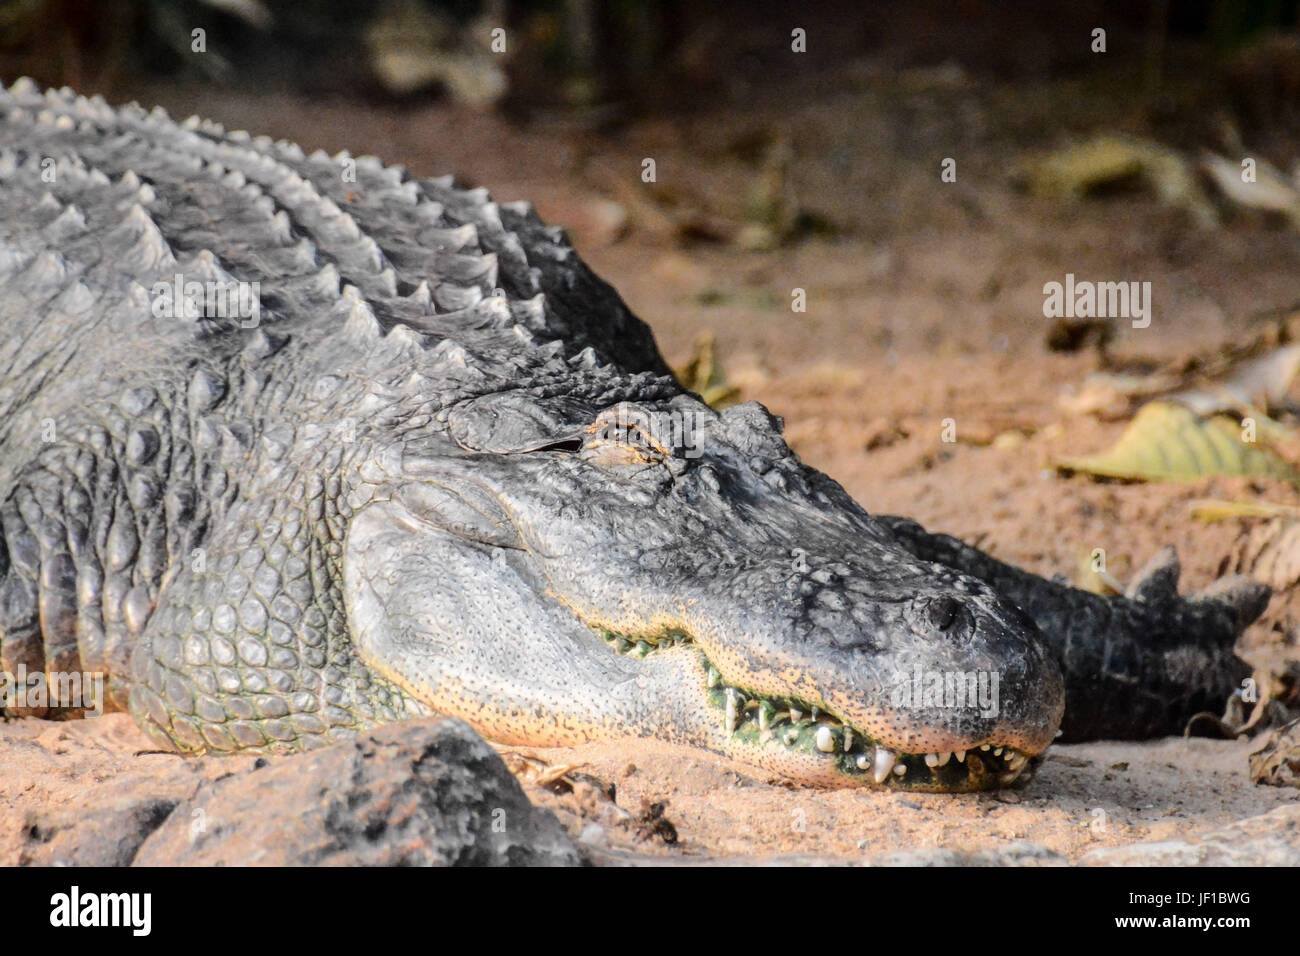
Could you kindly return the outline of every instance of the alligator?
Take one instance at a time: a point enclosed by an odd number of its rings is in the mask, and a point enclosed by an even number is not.
[[[8,716],[63,714],[53,688],[68,673],[106,674],[102,707],[127,711],[159,745],[185,753],[283,752],[330,744],[374,725],[432,712],[458,716],[498,743],[540,746],[635,738],[720,754],[798,783],[963,792],[1024,783],[1053,739],[1164,734],[1231,693],[1243,674],[1232,643],[1267,601],[1267,588],[1234,577],[1190,598],[1177,595],[1177,562],[1162,557],[1127,596],[1102,598],[1020,571],[905,519],[872,517],[831,479],[801,462],[782,439],[782,421],[754,401],[715,411],[673,378],[648,329],[527,203],[500,203],[449,178],[420,179],[369,156],[331,155],[193,119],[20,82],[0,94],[0,315],[5,350],[0,399],[0,671],[48,676],[50,699],[14,699]]]

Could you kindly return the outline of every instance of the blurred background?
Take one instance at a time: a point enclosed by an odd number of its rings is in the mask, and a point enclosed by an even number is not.
[[[759,399],[787,418],[789,443],[875,510],[900,511],[978,542],[1003,558],[1105,591],[1165,542],[1179,545],[1191,583],[1259,565],[1300,515],[1300,421],[1290,388],[1300,357],[1300,33],[1296,0],[1069,0],[882,0],[809,4],[666,0],[0,0],[0,75],[148,104],[329,150],[376,154],[422,177],[450,173],[505,200],[530,199],[549,222],[565,225],[581,254],[653,328],[667,357],[712,402]],[[1045,317],[1044,284],[1076,279],[1151,283],[1152,324],[1136,330],[1127,319]],[[1237,428],[1246,413],[1259,414],[1271,447],[1212,453],[1214,421]],[[1264,514],[1273,524],[1194,519],[1199,501],[1297,509]],[[1300,579],[1300,530],[1286,566],[1271,566],[1284,590]],[[1288,604],[1271,616],[1272,639],[1296,645]],[[1133,449],[1184,469],[1172,477],[1134,459]],[[1104,574],[1080,564],[1099,546],[1111,556]],[[1087,459],[1129,438],[1129,459]]]
[[[1291,277],[1257,275],[1249,302],[1218,286],[1227,276],[1182,271],[1208,237],[1223,255],[1271,267],[1292,249],[1288,228],[1250,251],[1222,247],[1224,228],[1283,224],[1300,133],[1300,48],[1296,0],[1173,0],[1051,3],[968,0],[814,4],[591,0],[0,0],[0,73],[122,100],[132,98],[329,148],[376,153],[425,175],[448,170],[511,197],[528,194],[573,229],[587,252],[629,240],[691,251],[697,304],[718,309],[767,292],[784,307],[786,288],[752,281],[776,248],[787,267],[815,247],[801,283],[818,306],[852,311],[870,352],[918,337],[924,346],[959,340],[952,315],[978,343],[1034,332],[1040,289],[1032,259],[1066,252],[1075,271],[1156,255],[1143,278],[1162,282],[1166,308],[1178,301],[1183,333],[1291,300]],[[1278,178],[1258,209],[1216,178],[1210,150],[1235,167],[1248,154]],[[1047,236],[1102,223],[1107,240],[1081,236],[1075,249],[1029,249]],[[812,321],[804,347],[844,353],[843,329]],[[1203,302],[1181,302],[1182,286],[1205,282]],[[863,287],[830,268],[841,250]],[[899,313],[892,295],[917,296],[926,299]],[[640,179],[644,157],[656,159],[656,182]],[[944,159],[952,159],[956,182],[939,181]]]
[[[783,360],[868,359],[900,350],[1078,348],[1123,330],[1043,324],[1042,283],[1065,275],[1152,281],[1164,321],[1143,339],[1154,346],[1163,331],[1214,339],[1259,312],[1296,301],[1293,177],[1300,157],[1300,47],[1296,0],[1174,0],[1048,3],[969,0],[807,4],[662,0],[0,0],[0,75],[164,106],[179,118],[196,111],[232,126],[405,163],[419,176],[451,172],[506,199],[526,197],[571,231],[580,248],[657,325],[669,351],[686,351],[706,326],[729,353],[779,351]],[[1263,188],[1241,190],[1240,163],[1254,159]],[[806,289],[810,310],[791,322],[790,289]],[[644,158],[656,160],[655,182],[642,181]]]

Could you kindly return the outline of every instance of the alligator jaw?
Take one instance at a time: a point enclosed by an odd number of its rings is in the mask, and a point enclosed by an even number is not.
[[[657,633],[637,636],[597,630],[610,650],[652,665],[671,666],[671,674],[656,667],[655,684],[662,690],[668,680],[683,685],[664,699],[676,701],[694,700],[694,706],[679,706],[680,714],[663,714],[664,726],[675,729],[659,735],[672,740],[686,726],[690,744],[756,766],[800,784],[823,787],[874,787],[922,792],[966,792],[1027,785],[1042,762],[1042,753],[1027,753],[996,739],[972,741],[966,749],[935,753],[909,753],[875,739],[826,708],[798,698],[762,696],[728,684],[686,631],[667,628]]]
[[[1033,762],[1005,750],[1005,740],[971,739],[963,760],[935,754],[930,767],[925,756],[871,736],[840,719],[842,709],[806,694],[760,697],[750,688],[726,685],[704,651],[710,646],[661,625],[647,627],[641,640],[610,636],[557,598],[528,552],[470,544],[423,521],[397,502],[375,502],[354,516],[345,547],[344,571],[350,627],[360,659],[423,706],[467,720],[484,735],[505,743],[544,746],[573,745],[595,740],[636,739],[713,752],[803,785],[830,786],[882,786],[897,789],[957,791],[995,788],[1024,780]],[[466,613],[465,593],[493,601],[493,613]]]
[[[1031,620],[979,582],[914,559],[872,528],[868,517],[828,485],[817,486],[789,460],[785,491],[775,495],[744,456],[761,448],[752,431],[779,442],[765,411],[740,409],[717,416],[704,463],[648,466],[612,423],[617,408],[594,415],[604,426],[577,449],[545,443],[540,450],[459,456],[404,443],[349,524],[342,565],[349,629],[360,660],[425,706],[461,717],[499,742],[544,746],[638,737],[723,754],[798,783],[949,791],[992,788],[1016,783],[1056,733],[1063,703],[1060,673]],[[935,680],[963,693],[937,696],[929,690]],[[606,631],[622,632],[610,641],[627,654],[613,653],[600,636]]]

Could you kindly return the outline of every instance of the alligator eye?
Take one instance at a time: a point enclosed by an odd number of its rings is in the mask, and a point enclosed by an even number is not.
[[[565,439],[545,444],[529,450],[539,452],[559,451],[566,452],[580,452],[584,444],[581,439]]]
[[[927,613],[931,624],[939,630],[946,630],[955,620],[960,609],[960,603],[955,599],[948,596],[942,596],[929,601],[927,608]]]

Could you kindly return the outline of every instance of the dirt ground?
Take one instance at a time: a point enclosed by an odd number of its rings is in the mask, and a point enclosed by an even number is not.
[[[820,791],[789,787],[750,776],[749,770],[691,756],[636,753],[624,747],[604,746],[541,753],[555,761],[586,764],[578,771],[615,785],[617,804],[634,816],[626,825],[578,795],[553,796],[530,789],[533,801],[557,811],[584,840],[620,859],[620,852],[714,859],[788,857],[842,863],[895,854],[942,849],[964,854],[985,851],[1013,853],[1019,843],[1036,844],[1074,863],[1091,849],[1149,841],[1184,840],[1296,800],[1294,790],[1250,785],[1243,768],[1250,743],[1171,738],[1140,744],[1105,743],[1054,747],[1035,779],[1024,790],[974,795],[884,793],[858,790]],[[663,815],[677,831],[674,843],[640,822],[654,803],[665,804]]]
[[[871,511],[904,513],[1041,574],[1077,578],[1084,557],[1100,546],[1120,580],[1166,543],[1178,547],[1186,589],[1212,582],[1244,528],[1239,522],[1204,525],[1191,519],[1190,501],[1213,496],[1300,504],[1300,494],[1281,482],[1212,479],[1185,486],[1105,484],[1055,473],[1053,459],[1105,449],[1125,426],[1066,413],[1060,404],[1100,362],[1095,350],[1062,355],[1047,350],[1042,285],[1065,277],[1151,281],[1156,305],[1150,329],[1119,329],[1117,352],[1161,359],[1213,348],[1253,335],[1252,317],[1300,301],[1300,242],[1285,226],[1238,218],[1209,229],[1141,192],[1066,204],[1027,196],[1014,187],[1014,170],[1027,154],[1059,144],[1080,130],[1130,124],[1121,95],[1097,96],[1069,79],[1013,91],[951,67],[896,71],[864,59],[832,85],[810,77],[806,95],[755,96],[747,108],[640,121],[600,134],[569,124],[515,126],[495,115],[440,105],[384,108],[279,95],[256,101],[170,88],[138,91],[181,117],[197,111],[234,127],[404,163],[417,175],[455,174],[505,200],[529,198],[547,221],[567,225],[581,254],[652,327],[670,362],[685,362],[701,332],[710,331],[730,382],[785,418],[789,442],[807,463],[835,477]],[[1105,743],[1056,747],[1027,789],[998,795],[943,796],[790,789],[719,761],[622,745],[540,752],[533,767],[572,765],[586,788],[562,796],[530,783],[533,798],[554,808],[591,844],[619,852],[715,857],[800,856],[843,859],[923,848],[989,849],[1029,840],[1074,861],[1093,847],[1189,837],[1298,799],[1296,790],[1253,786],[1245,769],[1252,742],[1173,738],[1137,744]],[[74,806],[122,774],[146,774],[171,757],[131,755],[148,744],[120,714],[83,726],[22,723],[0,726],[0,863],[14,862],[26,808]],[[744,220],[746,199],[761,173],[744,155],[745,140],[776,136],[790,144],[789,187],[799,207],[824,224],[807,237],[763,252],[681,231],[682,218]],[[652,825],[628,827],[623,812],[673,824],[675,843]],[[1269,621],[1247,635],[1248,647],[1277,640]],[[940,183],[940,161],[957,158],[957,183]],[[656,159],[656,188],[639,180],[644,157]],[[590,793],[613,784],[618,811]],[[806,290],[807,312],[790,310],[795,288]],[[957,443],[940,441],[945,418],[956,424]]]
[[[1093,848],[1188,838],[1295,801],[1295,790],[1251,785],[1243,771],[1250,743],[1173,738],[1138,744],[1105,743],[1054,747],[1035,779],[1023,790],[973,795],[898,794],[852,789],[824,791],[791,787],[751,775],[750,769],[698,755],[657,751],[637,746],[607,745],[541,750],[499,747],[535,802],[554,811],[587,853],[598,862],[721,861],[855,862],[881,856],[931,851],[1025,853],[1026,842],[1073,862]],[[150,752],[152,745],[123,713],[95,720],[55,723],[27,719],[0,725],[4,772],[0,777],[0,866],[19,864],[59,832],[61,819],[121,798],[124,793],[181,797],[254,757],[188,759]],[[546,788],[528,768],[566,773],[564,787]]]

